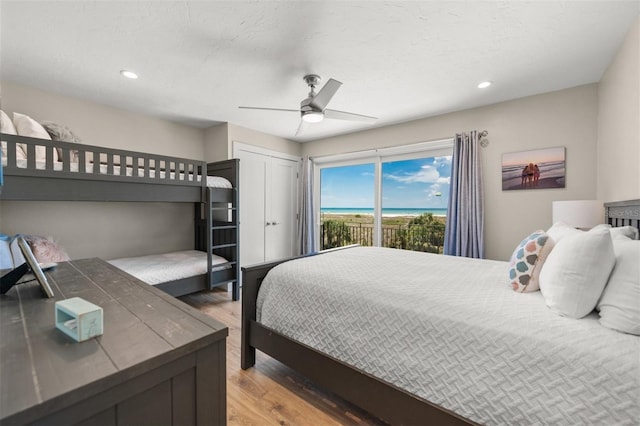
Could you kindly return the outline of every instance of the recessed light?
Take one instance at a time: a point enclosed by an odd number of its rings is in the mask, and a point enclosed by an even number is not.
[[[120,73],[125,77],[131,79],[137,79],[138,77],[139,76],[135,73],[131,71],[127,70],[121,70]]]
[[[486,88],[490,86],[491,86],[492,82],[490,81],[485,81],[480,83],[479,83],[477,87],[481,89]]]

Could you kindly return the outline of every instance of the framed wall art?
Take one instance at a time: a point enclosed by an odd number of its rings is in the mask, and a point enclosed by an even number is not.
[[[565,147],[555,147],[535,150],[506,153],[502,154],[502,190],[511,190],[546,189],[555,188],[565,188],[565,177],[566,173],[565,154]]]

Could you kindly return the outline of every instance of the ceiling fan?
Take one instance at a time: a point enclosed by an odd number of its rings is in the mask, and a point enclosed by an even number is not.
[[[300,109],[288,109],[257,107],[239,106],[242,109],[252,109],[276,111],[295,112],[300,113],[301,117],[301,122],[296,132],[296,136],[302,132],[305,123],[316,123],[322,121],[324,118],[368,122],[375,122],[378,117],[357,114],[325,108],[342,84],[342,83],[334,79],[330,78],[320,90],[316,93],[315,89],[321,79],[320,76],[314,74],[304,75],[303,80],[306,82],[310,89],[308,97],[301,101]]]

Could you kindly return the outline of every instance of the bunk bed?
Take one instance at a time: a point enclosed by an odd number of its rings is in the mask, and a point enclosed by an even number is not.
[[[238,160],[234,159],[211,163],[195,160],[73,143],[40,139],[0,133],[2,149],[0,200],[53,201],[177,202],[194,204],[194,251],[206,253],[206,272],[183,278],[162,282],[154,285],[175,297],[228,284],[232,284],[232,300],[239,300],[239,236],[238,185],[239,177]],[[213,265],[218,258],[224,258],[223,264]]]
[[[246,370],[256,363],[256,348],[278,360],[331,391],[391,424],[601,424],[636,424],[639,417],[640,365],[638,354],[640,337],[604,327],[594,312],[581,319],[560,316],[547,308],[541,292],[519,294],[511,290],[507,262],[462,258],[375,247],[349,246],[291,259],[243,268],[241,367]],[[606,204],[606,223],[613,227],[640,228],[640,199]],[[623,275],[634,259],[627,255]],[[634,277],[624,276],[630,286]]]

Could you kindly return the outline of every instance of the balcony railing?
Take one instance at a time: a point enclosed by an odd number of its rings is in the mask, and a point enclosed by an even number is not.
[[[444,241],[444,223],[428,224],[392,225],[382,224],[381,246],[434,253],[442,253]],[[321,225],[321,249],[327,249],[352,244],[359,244],[363,246],[373,246],[373,224],[361,223],[351,223],[334,220],[326,220]]]

